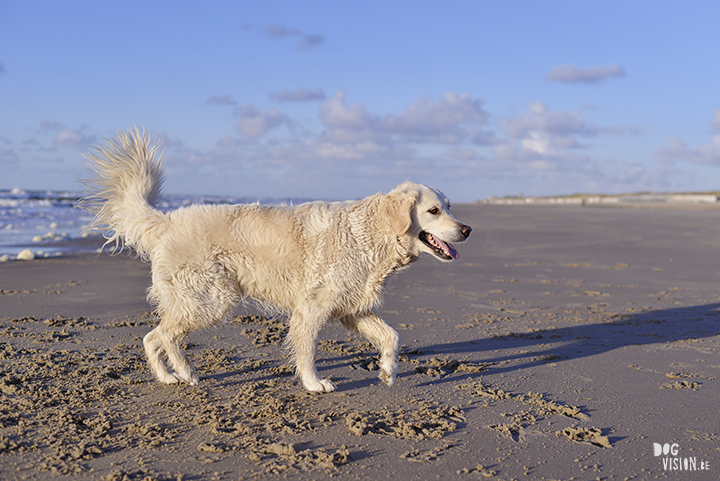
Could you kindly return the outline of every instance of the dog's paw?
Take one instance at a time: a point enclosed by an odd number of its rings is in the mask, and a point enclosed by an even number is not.
[[[167,384],[178,384],[185,383],[190,385],[195,386],[199,385],[199,379],[197,375],[192,375],[185,377],[178,374],[179,373],[171,372],[161,376],[158,376],[158,380],[162,383]]]
[[[182,381],[179,378],[174,375],[170,373],[158,373],[157,377],[158,381],[164,384],[178,384]]]
[[[384,383],[390,387],[392,387],[396,379],[396,374],[393,370],[390,374],[383,368],[381,368],[379,376],[379,379],[384,382]]]
[[[310,385],[306,384],[305,387],[308,391],[322,393],[326,393],[336,391],[337,389],[336,385],[330,381],[326,379],[320,379]]]
[[[194,373],[190,373],[186,375],[182,376],[176,373],[174,374],[179,378],[181,383],[182,382],[188,384],[192,386],[198,386],[199,384],[199,377]]]

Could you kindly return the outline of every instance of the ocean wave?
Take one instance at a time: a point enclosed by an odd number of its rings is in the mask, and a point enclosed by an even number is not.
[[[4,255],[12,256],[27,248],[39,250],[58,249],[78,252],[94,250],[88,247],[91,243],[84,242],[72,243],[73,239],[83,239],[85,226],[90,222],[91,217],[86,211],[74,207],[83,194],[75,191],[30,190],[13,189],[0,191],[0,258]],[[258,202],[265,205],[295,205],[312,199],[272,198],[259,199],[255,198],[226,196],[169,194],[163,197],[157,208],[165,212],[194,204],[241,204]]]

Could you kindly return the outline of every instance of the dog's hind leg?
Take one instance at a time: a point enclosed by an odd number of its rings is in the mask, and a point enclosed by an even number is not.
[[[159,325],[145,337],[144,343],[150,366],[160,382],[167,383],[183,382],[192,385],[199,385],[199,377],[194,367],[180,346],[180,342],[191,332],[210,326],[225,319],[238,300],[238,293],[231,281],[226,278],[220,265],[212,265],[213,269],[202,271],[187,269],[181,271],[174,276],[174,281],[180,288],[164,282],[153,277],[154,284],[150,292],[150,299],[157,303],[157,310],[162,319]],[[167,364],[161,357],[163,353],[167,358]]]
[[[331,392],[337,389],[334,383],[326,379],[321,378],[315,366],[315,358],[317,338],[319,332],[326,319],[325,315],[311,315],[294,312],[289,322],[289,330],[285,343],[294,359],[297,374],[306,390],[316,392]]]
[[[398,364],[398,356],[400,348],[400,338],[396,331],[374,313],[370,312],[363,315],[359,315],[351,317],[346,317],[340,320],[346,328],[357,332],[371,342],[380,351],[380,360],[379,364],[380,370],[379,378],[389,386],[392,386],[395,382]]]
[[[163,334],[160,325],[145,336],[143,340],[145,350],[151,370],[157,379],[161,382],[167,384],[175,384],[182,381],[172,373],[168,368],[165,362],[161,357],[164,350],[161,338]]]
[[[165,316],[158,326],[145,336],[143,341],[149,364],[154,374],[161,383],[172,384],[183,382],[196,386],[199,382],[198,375],[179,344],[191,329],[177,322],[169,322]],[[167,364],[162,357],[163,352],[167,358]]]
[[[180,332],[175,332],[171,333],[165,332],[160,337],[163,349],[173,370],[173,375],[179,379],[179,381],[195,386],[199,384],[199,378],[195,369],[178,343],[186,336],[186,333]]]

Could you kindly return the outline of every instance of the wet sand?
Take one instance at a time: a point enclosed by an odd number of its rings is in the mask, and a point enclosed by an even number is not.
[[[720,391],[720,210],[629,209],[544,206],[495,206],[457,205],[454,214],[474,228],[469,241],[459,245],[460,259],[448,265],[427,257],[392,279],[379,314],[399,331],[403,344],[397,384],[389,389],[377,379],[376,352],[332,322],[321,332],[318,369],[338,385],[339,392],[322,395],[308,394],[293,376],[281,346],[285,322],[243,305],[226,325],[191,334],[185,345],[202,378],[199,387],[161,385],[151,378],[142,350],[142,337],[157,324],[144,298],[149,282],[149,266],[126,256],[82,255],[0,264],[0,479],[55,479],[58,475],[91,479],[214,479],[281,478],[316,479],[329,476],[345,479],[665,479],[682,474],[664,469],[663,460],[669,457],[672,465],[697,469],[682,479],[718,479],[720,475],[720,437],[717,408]],[[667,456],[655,456],[654,444],[677,444]]]

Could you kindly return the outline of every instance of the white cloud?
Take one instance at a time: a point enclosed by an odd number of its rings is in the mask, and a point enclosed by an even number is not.
[[[481,167],[490,175],[505,183],[533,186],[533,194],[570,193],[577,191],[594,192],[613,192],[633,189],[640,185],[637,180],[639,176],[646,176],[645,169],[634,164],[630,170],[625,164],[618,164],[611,159],[592,157],[586,141],[603,135],[636,134],[638,130],[631,127],[605,127],[596,125],[586,120],[581,112],[554,111],[541,102],[536,102],[528,106],[525,114],[502,121],[505,136],[494,138],[491,159]],[[623,172],[615,176],[614,172]]]
[[[236,105],[237,103],[230,94],[225,94],[221,95],[214,95],[208,98],[204,103],[211,105]]]
[[[347,142],[370,141],[384,143],[399,141],[410,143],[425,143],[458,144],[472,135],[476,135],[482,132],[481,127],[487,120],[489,116],[483,109],[482,99],[473,100],[469,95],[448,92],[436,103],[429,96],[416,100],[400,114],[377,115],[369,112],[363,104],[346,105],[344,91],[338,91],[332,98],[321,106],[320,116],[326,128],[325,139],[337,142]]]
[[[429,97],[422,98],[412,103],[401,115],[389,115],[382,120],[380,128],[396,134],[412,137],[419,141],[435,141],[443,143],[458,143],[465,139],[469,133],[468,126],[478,126],[483,124],[487,121],[489,116],[483,109],[483,99],[473,100],[468,94],[457,94],[453,92],[448,92],[436,103]]]
[[[73,145],[77,145],[82,143],[82,138],[78,133],[68,129],[66,129],[57,134],[53,140],[56,145],[62,145],[66,146]]]
[[[303,34],[300,41],[296,47],[299,51],[307,51],[312,49],[324,43],[325,39],[324,35],[314,34]]]
[[[286,116],[276,110],[262,111],[257,109],[252,105],[250,104],[240,107],[235,110],[236,115],[240,117],[237,127],[238,131],[244,135],[251,138],[258,138],[262,136],[271,129],[287,122]]]
[[[578,162],[588,161],[587,157],[573,151],[583,147],[576,137],[594,135],[603,130],[593,126],[585,121],[581,114],[564,111],[551,111],[547,106],[540,102],[535,102],[528,107],[526,114],[517,118],[503,120],[503,126],[507,136],[504,142],[498,142],[494,148],[494,154],[497,159],[505,161],[516,161],[521,162],[531,169],[547,170],[554,168],[560,168],[561,163]]]
[[[719,108],[714,111],[713,119],[710,122],[710,124],[713,129],[716,133],[720,134],[720,108]]]
[[[308,51],[324,43],[325,37],[319,34],[308,34],[298,29],[277,24],[271,24],[263,26],[251,24],[243,26],[246,29],[256,29],[261,31],[266,35],[274,39],[295,38],[299,40],[296,46],[296,50],[303,52]]]
[[[88,129],[86,125],[75,129],[68,128],[65,124],[57,121],[43,120],[36,131],[43,134],[52,134],[56,132],[51,142],[55,146],[71,146],[86,147],[91,145],[97,141],[97,136],[86,133]],[[34,143],[39,143],[35,138]]]
[[[555,67],[549,71],[546,76],[546,80],[570,83],[598,83],[610,77],[625,77],[626,73],[624,68],[616,64],[604,66],[598,66],[586,68],[579,67],[573,64],[568,64]]]
[[[711,165],[720,165],[720,134],[714,136],[711,144],[703,145],[693,148],[679,138],[672,136],[668,139],[668,143],[657,150],[655,156],[656,160],[662,163],[671,163],[676,160],[698,164]]]
[[[73,130],[69,129],[65,129],[58,133],[53,139],[53,144],[60,146],[78,146],[83,147],[88,146],[96,142],[96,137],[93,135],[87,135],[83,133],[83,128]]]
[[[559,111],[553,112],[544,104],[540,102],[535,102],[528,107],[526,115],[512,120],[507,120],[502,123],[509,137],[515,139],[525,136],[532,132],[540,132],[550,135],[568,135],[582,133],[591,133],[594,129],[588,125],[580,114],[575,114],[565,111]]]
[[[17,154],[14,150],[2,148],[0,146],[0,164],[14,164],[18,162],[19,158]]]
[[[670,136],[666,145],[662,146],[656,151],[655,156],[656,161],[665,164],[671,164],[677,160],[696,164],[711,165],[720,165],[720,109],[715,109],[712,120],[709,123],[712,129],[715,133],[710,144],[702,145],[694,148],[690,146],[683,140],[674,136]]]
[[[483,138],[483,145],[492,143],[495,134],[482,131],[490,115],[484,110],[484,101],[450,91],[437,101],[425,96],[412,102],[399,113],[379,114],[371,111],[362,103],[348,104],[345,92],[339,91],[320,105],[318,114],[324,130],[316,133],[292,129],[293,136],[266,140],[260,138],[270,125],[291,124],[292,120],[277,111],[263,112],[251,105],[238,108],[236,113],[243,118],[237,129],[246,136],[246,142],[225,138],[210,152],[186,155],[188,162],[217,165],[217,169],[226,172],[243,172],[244,179],[254,176],[274,176],[275,184],[292,181],[294,185],[318,186],[317,172],[323,172],[323,191],[330,189],[340,198],[348,197],[358,179],[388,188],[383,182],[399,182],[408,178],[431,183],[441,178],[447,179],[480,174],[488,159],[476,152],[478,138]]]
[[[360,103],[348,107],[345,102],[345,92],[340,90],[328,101],[322,104],[320,111],[320,116],[323,122],[327,127],[334,128],[365,128],[376,121],[376,117],[367,112],[364,104]]]
[[[323,137],[327,142],[338,143],[365,142],[369,141],[387,143],[390,139],[387,133],[378,133],[376,127],[379,117],[368,112],[363,103],[348,106],[345,102],[345,92],[339,90],[331,99],[323,103],[320,108],[320,118],[326,128]]]
[[[39,131],[53,131],[62,130],[66,128],[62,123],[55,121],[45,120],[41,122]]]
[[[308,88],[300,87],[293,91],[283,90],[278,93],[271,93],[270,98],[282,103],[285,102],[300,102],[325,100],[326,96],[324,92],[321,88],[312,89]]]
[[[585,119],[582,111],[552,110],[541,102],[532,103],[523,114],[497,122],[501,127],[498,132],[492,132],[483,100],[451,91],[436,101],[429,97],[418,98],[398,112],[376,113],[360,102],[350,103],[342,89],[318,107],[321,130],[313,131],[277,110],[264,110],[248,105],[236,108],[238,137],[222,138],[211,150],[198,151],[182,146],[168,150],[168,158],[180,160],[181,169],[215,177],[218,183],[245,185],[251,188],[271,182],[275,189],[286,190],[294,195],[316,195],[337,198],[348,198],[392,187],[392,183],[409,179],[439,185],[485,185],[535,185],[535,193],[550,193],[555,189],[606,191],[610,188],[624,190],[634,188],[650,177],[641,165],[631,167],[592,157],[584,141],[604,135],[634,133],[631,128],[610,128],[598,126]],[[281,136],[267,136],[267,132],[281,126],[289,127]]]

